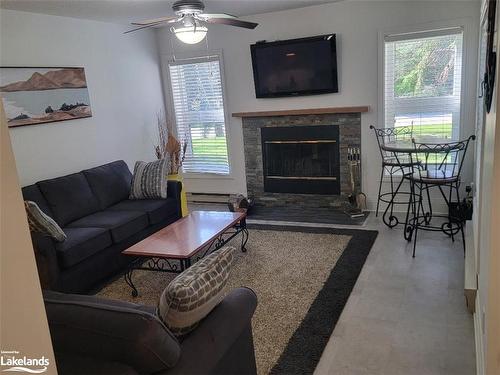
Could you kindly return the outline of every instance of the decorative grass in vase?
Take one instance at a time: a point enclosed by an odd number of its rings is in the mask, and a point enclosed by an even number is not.
[[[170,162],[169,173],[170,175],[174,175],[178,174],[185,158],[187,147],[187,136],[182,146],[180,141],[176,138],[172,123],[166,120],[166,116],[158,112],[157,117],[157,145],[155,145],[155,152],[158,159],[160,159],[168,157]]]
[[[183,143],[182,143],[176,138],[172,123],[168,121],[166,116],[161,113],[157,113],[157,143],[154,148],[157,159],[169,158],[169,172],[168,179],[178,181],[182,184],[181,197],[181,209],[183,217],[188,215],[187,199],[183,184],[182,176],[179,173],[186,155],[187,145],[187,136],[185,139]]]

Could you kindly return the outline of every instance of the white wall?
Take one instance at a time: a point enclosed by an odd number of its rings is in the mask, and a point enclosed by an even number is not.
[[[136,160],[153,160],[154,156],[150,133],[154,134],[156,112],[164,109],[164,104],[159,67],[159,56],[155,37],[152,31],[123,35],[125,27],[106,23],[12,11],[0,10],[0,66],[81,66],[85,68],[93,116],[92,118],[15,128],[11,128],[10,132],[21,184],[26,185],[41,179],[54,177],[118,159],[125,159],[131,168]]]
[[[372,206],[375,200],[380,172],[380,162],[376,143],[369,129],[369,124],[378,124],[378,33],[384,31],[405,30],[409,26],[419,25],[466,18],[470,26],[464,39],[466,75],[464,103],[469,103],[463,121],[462,135],[470,135],[474,130],[474,100],[476,93],[475,80],[477,76],[477,35],[479,7],[479,1],[344,1],[335,3],[299,9],[259,15],[245,18],[260,23],[254,31],[215,25],[209,25],[209,48],[214,51],[221,50],[224,58],[225,82],[228,112],[326,107],[335,106],[369,105],[372,111],[362,115],[362,136],[363,188]],[[339,93],[304,97],[272,99],[256,99],[255,96],[249,45],[259,40],[274,40],[310,36],[328,33],[338,33]],[[186,180],[188,190],[195,192],[246,192],[241,119],[228,117],[228,126],[230,141],[230,156],[234,173],[229,179],[203,178]],[[160,50],[164,63],[171,55],[170,32],[167,27],[157,31]],[[174,43],[175,55],[199,55],[207,51],[204,42],[193,47]],[[464,181],[469,182],[472,178],[470,163]],[[168,81],[164,86],[168,94]],[[172,107],[167,99],[167,107]]]
[[[500,96],[498,91],[500,87],[500,78],[498,74],[500,67],[500,60],[497,59],[494,95],[490,112],[485,114],[484,121],[480,121],[478,126],[481,130],[478,142],[481,142],[480,152],[476,156],[476,165],[480,173],[477,177],[477,194],[474,215],[474,233],[477,245],[476,253],[477,289],[475,319],[477,364],[478,374],[497,374],[500,370],[500,338],[499,331],[500,297],[498,276],[500,268],[499,233],[499,207],[500,155],[500,134],[498,127],[500,120]],[[498,11],[500,7],[500,1],[497,0],[496,51],[500,50],[500,39],[498,35],[500,28],[500,16]],[[483,0],[483,4],[486,9],[486,0]],[[485,11],[482,16],[486,18]]]

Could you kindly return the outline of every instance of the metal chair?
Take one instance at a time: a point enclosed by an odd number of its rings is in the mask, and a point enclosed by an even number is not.
[[[401,156],[397,158],[390,152],[385,151],[382,146],[393,143],[411,143],[413,138],[413,125],[408,126],[385,128],[376,128],[372,125],[369,127],[374,131],[380,151],[382,162],[378,193],[376,212],[376,217],[378,217],[380,202],[383,202],[391,205],[391,210],[393,209],[392,204],[405,204],[408,202],[394,202],[394,196],[396,191],[400,194],[409,194],[409,192],[399,192],[399,188],[395,188],[393,175],[402,175],[404,168],[409,166],[409,160],[404,160],[406,156]],[[390,183],[391,191],[389,192],[382,193],[382,186],[384,175],[388,175],[390,178]],[[392,210],[390,217],[393,217]]]
[[[415,149],[407,153],[407,157],[410,162],[409,173],[404,173],[404,179],[409,181],[411,194],[407,212],[407,217],[405,225],[405,238],[409,241],[413,240],[413,257],[415,257],[416,242],[418,230],[441,231],[451,237],[453,241],[456,234],[461,231],[462,240],[465,254],[465,239],[463,227],[464,225],[463,218],[453,216],[451,207],[453,192],[456,193],[457,202],[460,202],[459,188],[461,181],[461,173],[466,154],[470,141],[476,140],[473,134],[465,140],[450,143],[430,144],[414,142]],[[448,208],[448,215],[433,215],[431,206],[429,212],[425,212],[422,203],[424,190],[429,198],[429,190],[436,187],[438,188]],[[431,220],[436,217],[440,217],[446,220],[440,225],[431,225]]]

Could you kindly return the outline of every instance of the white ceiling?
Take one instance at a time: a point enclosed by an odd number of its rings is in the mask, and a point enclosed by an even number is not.
[[[134,21],[159,17],[173,14],[171,7],[175,0],[0,0],[0,7],[6,9],[61,16],[95,20],[99,21],[124,24]],[[332,2],[340,0],[204,0],[207,13],[227,13],[239,16],[245,16],[283,10],[298,8]]]

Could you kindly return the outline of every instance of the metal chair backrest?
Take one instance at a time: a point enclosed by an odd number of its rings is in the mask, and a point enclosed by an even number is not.
[[[402,142],[406,142],[410,143],[413,139],[413,125],[409,126],[394,127],[382,128],[376,128],[372,125],[370,125],[370,129],[373,129],[376,137],[382,159],[383,160],[392,157],[391,153],[386,152],[381,146],[393,143]]]
[[[459,178],[461,173],[466,154],[470,141],[475,140],[475,135],[472,135],[464,140],[454,142],[434,144],[426,143],[418,143],[414,141],[415,151],[410,154],[410,159],[415,163],[413,167],[413,172],[417,173],[418,177],[428,180],[440,180],[445,182],[450,179],[454,179]]]

